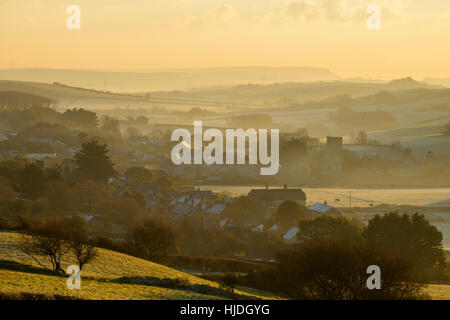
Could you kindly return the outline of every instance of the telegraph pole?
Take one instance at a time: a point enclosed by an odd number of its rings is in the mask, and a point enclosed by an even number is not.
[[[352,193],[350,190],[349,195],[349,207],[351,210],[352,206]]]

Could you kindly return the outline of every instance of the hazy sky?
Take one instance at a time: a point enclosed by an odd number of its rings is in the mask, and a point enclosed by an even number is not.
[[[450,0],[217,0],[126,0],[0,0],[0,68],[19,67],[28,67],[82,69],[146,69],[182,67],[251,66],[309,66],[326,67],[343,77],[360,76],[378,78],[390,78],[411,75],[419,79],[426,76],[450,78]],[[382,30],[368,30],[366,26],[368,4],[379,4],[382,10]],[[66,26],[67,15],[66,10],[71,3],[81,6],[81,30],[68,30]]]

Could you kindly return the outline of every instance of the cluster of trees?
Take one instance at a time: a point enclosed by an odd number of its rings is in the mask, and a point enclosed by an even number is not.
[[[323,216],[313,220],[300,222],[298,238],[303,243],[296,248],[279,254],[279,271],[288,278],[298,279],[288,296],[295,297],[338,299],[364,299],[371,298],[408,299],[421,297],[420,283],[442,273],[445,263],[442,246],[442,234],[421,215],[403,215],[393,212],[381,216],[377,215],[369,221],[368,226],[362,229],[356,224],[342,217],[336,218]],[[378,265],[381,269],[382,290],[368,290],[365,281],[367,277],[366,268],[371,265]]]
[[[416,279],[426,279],[437,273],[441,273],[445,266],[445,260],[442,247],[442,243],[443,237],[441,232],[427,221],[423,215],[417,214],[412,215],[393,213],[389,213],[382,216],[378,215],[371,219],[368,226],[364,230],[362,234],[367,243],[392,253],[399,257],[409,264]]]
[[[140,115],[136,117],[127,116],[126,120],[123,120],[124,125],[125,124],[132,125],[147,125],[149,121],[149,118],[145,116],[141,115]]]
[[[220,257],[243,254],[247,251],[246,243],[233,234],[220,229],[214,229],[203,226],[196,221],[184,221],[179,227],[178,231],[179,237],[180,250],[184,255],[197,256]]]
[[[280,204],[275,214],[276,224],[282,228],[282,229],[286,229],[298,223],[303,220],[308,218],[307,213],[306,207],[299,204],[297,201],[287,200]]]
[[[79,129],[82,131],[86,131],[90,132],[96,130],[98,123],[98,118],[96,113],[91,111],[86,110],[82,108],[72,108],[74,109],[69,109],[59,115],[59,118],[63,124],[70,128]]]
[[[81,150],[75,154],[74,159],[77,169],[77,171],[82,178],[99,182],[106,182],[108,178],[115,176],[116,172],[113,167],[113,163],[108,155],[109,150],[106,144],[102,144],[97,140],[92,140],[82,144]]]
[[[14,195],[17,192],[22,199],[34,200],[47,193],[47,188],[62,181],[60,171],[56,168],[49,168],[44,170],[36,164],[32,163],[25,163],[13,160],[8,160],[0,162],[0,183],[3,187],[14,191]],[[16,200],[17,196],[4,196],[5,202],[7,198],[11,201]]]
[[[401,215],[395,212],[381,216],[377,215],[371,219],[366,227],[355,221],[342,217],[321,216],[314,219],[308,218],[300,220],[298,237],[299,243],[277,251],[275,268],[262,271],[252,272],[245,276],[229,276],[231,284],[238,284],[262,289],[295,299],[417,299],[426,298],[422,290],[425,282],[435,279],[448,281],[448,276],[445,272],[445,262],[442,246],[442,234],[421,215]],[[381,268],[381,289],[371,291],[367,286],[368,273],[367,268],[373,264]]]
[[[35,106],[42,107],[49,107],[56,103],[55,101],[49,98],[44,97],[28,93],[16,91],[0,91],[0,109],[20,109],[27,108]]]
[[[47,267],[42,261],[43,259],[52,265],[52,270],[65,274],[62,264],[64,258],[72,257],[76,261],[81,271],[85,265],[92,262],[97,257],[98,253],[97,249],[89,243],[87,230],[84,222],[81,218],[76,217],[68,219],[46,219],[37,224],[29,225],[25,224],[22,228],[21,232],[22,236],[17,245],[18,249],[42,266]]]
[[[193,218],[184,220],[180,222],[175,222],[158,213],[134,219],[134,223],[129,227],[126,241],[122,243],[109,240],[103,237],[97,244],[102,247],[119,251],[154,261],[164,261],[169,254],[196,257],[210,257],[214,258],[240,256],[271,259],[275,251],[285,246],[278,236],[266,233],[255,232],[248,229],[225,230],[220,228],[205,227],[200,221]]]
[[[302,243],[329,241],[339,243],[364,243],[368,245],[390,253],[403,260],[410,266],[411,271],[417,280],[423,280],[442,271],[445,266],[445,260],[442,247],[442,233],[420,214],[409,215],[405,214],[401,215],[393,211],[382,216],[377,215],[372,218],[367,226],[363,228],[356,222],[343,217],[322,216],[312,220],[300,220],[298,238]]]
[[[308,242],[295,250],[289,250],[278,253],[277,257],[278,265],[275,272],[280,275],[275,281],[278,287],[283,288],[283,293],[291,298],[298,299],[360,300],[365,299],[416,299],[422,297],[420,290],[421,286],[411,275],[409,267],[405,262],[386,252],[362,243],[355,243],[328,241]],[[371,264],[380,267],[381,273],[381,288],[377,290],[369,290],[367,286],[367,280],[369,276],[366,271]]]
[[[320,101],[315,102],[299,103],[294,100],[290,103],[290,107],[294,109],[312,109],[335,108],[346,108],[362,106],[373,105],[391,105],[393,106],[398,104],[397,99],[393,93],[385,90],[379,92],[372,95],[356,98],[352,98],[351,94],[339,94],[333,97],[326,98]]]
[[[103,116],[99,117],[96,113],[82,108],[75,108],[69,109],[60,113],[50,107],[56,102],[51,99],[22,92],[0,92],[0,125],[6,129],[20,131],[21,136],[35,138],[41,136],[73,143],[73,138],[77,132],[82,132],[93,135],[101,134],[109,138],[121,137],[121,133],[118,119],[107,116]],[[148,121],[146,117],[138,117],[135,121],[141,123]]]
[[[71,212],[84,212],[91,214],[106,212],[110,220],[130,225],[130,218],[136,217],[145,211],[145,201],[141,198],[132,196],[123,198],[116,197],[106,183],[110,177],[115,176],[116,172],[109,156],[107,146],[95,140],[88,140],[82,147],[80,151],[74,156],[74,168],[43,168],[37,163],[30,163],[13,160],[0,161],[0,190],[3,190],[0,200],[0,213],[11,221],[16,219],[13,217],[31,215],[43,217],[53,215],[64,216]]]
[[[15,190],[24,199],[35,200],[44,195],[52,196],[53,191],[57,191],[60,186],[63,190],[65,184],[61,175],[62,169],[57,167],[44,169],[36,163],[29,163],[13,160],[8,160],[0,162],[0,177],[2,177],[5,183]],[[106,145],[99,143],[96,139],[82,144],[81,150],[75,154],[74,161],[76,169],[71,173],[76,180],[81,181],[95,181],[101,183],[105,183],[108,178],[115,176],[116,172],[113,167],[113,163],[108,155],[108,149]],[[59,197],[62,194],[57,193]]]
[[[8,108],[4,109],[0,109],[0,124],[2,128],[6,128],[10,130],[17,130],[19,131],[40,122],[53,123],[57,123],[58,119],[59,113],[52,109],[48,107],[37,106],[33,106],[28,108],[22,109],[12,109]]]
[[[232,223],[239,225],[243,225],[251,223],[255,220],[259,221],[264,218],[266,214],[266,210],[262,203],[250,197],[246,196],[241,196],[234,202],[226,208],[224,213],[227,218],[229,218]]]
[[[193,107],[188,111],[182,114],[185,117],[196,120],[211,116],[215,114],[215,112],[207,110],[208,109],[203,109],[199,107]]]
[[[19,137],[25,139],[51,139],[55,141],[60,141],[66,144],[71,145],[77,145],[79,141],[76,135],[65,126],[59,123],[38,122],[38,123],[27,127],[22,130]]]
[[[357,132],[361,130],[366,130],[370,131],[373,130],[386,129],[398,127],[398,122],[396,118],[389,112],[380,110],[363,112],[355,111],[349,108],[340,108],[337,113],[329,115],[330,120],[334,121],[336,127],[340,132],[344,133]]]
[[[251,114],[239,115],[233,116],[227,120],[229,126],[236,128],[252,128],[256,129],[261,128],[271,128],[273,125],[273,121],[271,116],[267,114],[258,113],[256,114]]]
[[[295,136],[289,137],[284,136],[280,137],[280,158],[287,164],[292,161],[292,162],[301,160],[305,159],[309,151],[314,147],[319,145],[319,139],[310,137],[307,130],[303,128],[298,130]]]
[[[168,253],[176,251],[176,231],[172,225],[163,219],[147,218],[140,221],[133,226],[130,231],[125,246],[128,252],[140,257],[152,260],[159,260]]]

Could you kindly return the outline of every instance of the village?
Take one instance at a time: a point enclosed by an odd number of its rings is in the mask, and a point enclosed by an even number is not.
[[[272,178],[261,177],[258,165],[241,164],[220,166],[216,164],[199,166],[191,165],[174,165],[169,157],[172,144],[167,139],[167,135],[160,135],[145,137],[125,137],[124,141],[112,144],[108,149],[118,174],[107,181],[108,192],[117,199],[136,197],[143,201],[145,211],[149,213],[163,213],[172,220],[178,223],[184,220],[195,221],[205,227],[230,232],[234,230],[270,233],[275,235],[287,243],[296,242],[299,229],[297,218],[281,226],[276,217],[277,210],[283,202],[294,202],[306,210],[304,214],[312,218],[322,215],[342,215],[339,210],[324,203],[314,203],[307,206],[307,195],[298,187],[289,187],[286,183],[280,189],[280,181]],[[75,167],[73,159],[79,149],[79,140],[66,138],[66,143],[60,141],[59,137],[44,128],[38,137],[28,137],[26,132],[16,132],[4,130],[0,133],[0,160],[4,166],[16,163],[25,163],[34,164],[42,170],[54,169],[59,171],[63,179],[70,181]],[[90,226],[94,234],[100,234],[106,230],[112,230],[111,238],[124,242],[128,229],[123,225],[111,222],[108,212],[90,208],[84,211],[76,210],[76,215],[83,217]],[[253,182],[255,186],[247,195],[235,195],[211,191],[199,186],[205,183],[219,184],[230,180],[240,183]],[[261,213],[255,214],[234,206],[241,197],[256,203]],[[127,173],[130,168],[151,171],[155,176],[153,180],[148,181],[141,177],[130,177]],[[329,138],[329,157],[340,152],[342,148],[342,139]],[[245,217],[233,220],[231,212],[236,210]],[[333,157],[333,168],[339,169],[339,157]]]

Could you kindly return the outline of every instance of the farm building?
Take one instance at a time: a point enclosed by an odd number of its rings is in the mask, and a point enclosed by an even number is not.
[[[319,203],[314,203],[314,204],[308,207],[308,209],[312,211],[312,213],[317,214],[319,214],[324,215],[322,214],[331,215],[340,215],[342,214],[340,211],[333,207],[325,204]]]
[[[282,202],[288,200],[296,201],[299,203],[304,205],[306,202],[306,195],[301,188],[289,188],[285,184],[284,187],[275,189],[269,189],[267,185],[265,189],[253,189],[249,192],[248,196],[253,198],[264,203],[268,206],[278,206]]]

